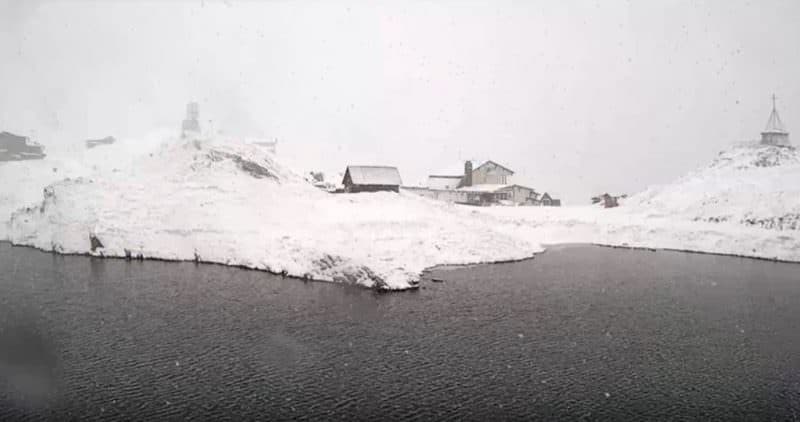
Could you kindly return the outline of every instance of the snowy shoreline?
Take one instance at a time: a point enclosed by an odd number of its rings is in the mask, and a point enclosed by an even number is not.
[[[407,288],[397,289],[392,289],[373,287],[374,290],[381,292],[400,292],[419,289],[422,281],[433,281],[425,275],[432,271],[444,268],[460,268],[476,266],[515,263],[533,260],[552,249],[587,246],[638,251],[687,253],[692,254],[748,259],[778,263],[796,264],[800,266],[800,260],[794,260],[757,256],[705,251],[688,249],[661,248],[642,246],[631,246],[623,244],[610,244],[583,242],[570,242],[544,245],[543,250],[527,257],[486,262],[473,262],[438,264],[425,268],[420,272],[417,280],[412,281]],[[206,265],[216,265],[243,270],[263,272],[275,276],[306,282],[315,282],[330,283],[330,280],[322,280],[272,271],[268,269],[216,262],[212,261],[163,258],[157,256],[141,257],[96,254],[91,252],[65,252],[49,251],[38,247],[15,243],[0,239],[0,244],[5,244],[17,248],[28,248],[45,253],[53,253],[64,256],[77,256],[91,258],[144,262],[149,261],[180,263],[192,263]]]
[[[19,191],[0,190],[0,214],[0,222],[0,238],[16,246],[31,246],[45,251],[101,257],[211,263],[258,270],[300,279],[354,284],[379,290],[403,290],[416,288],[425,271],[438,266],[488,264],[532,259],[548,245],[577,244],[704,253],[800,263],[800,159],[795,149],[741,148],[724,153],[714,163],[667,186],[652,188],[630,198],[620,208],[606,209],[595,206],[571,207],[474,207],[444,203],[405,192],[334,195],[316,189],[256,146],[230,142],[170,141],[148,153],[121,164],[100,155],[75,165],[54,167],[54,161],[0,167],[0,175]],[[115,156],[111,146],[104,154]]]

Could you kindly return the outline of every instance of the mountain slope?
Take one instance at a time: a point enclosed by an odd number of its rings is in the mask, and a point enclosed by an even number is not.
[[[708,166],[687,175],[668,185],[651,188],[629,199],[625,206],[655,217],[662,215],[697,221],[720,223],[726,222],[775,230],[800,230],[800,155],[795,148],[767,146],[746,146],[723,152]]]

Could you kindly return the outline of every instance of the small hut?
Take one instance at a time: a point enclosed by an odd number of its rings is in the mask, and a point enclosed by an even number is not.
[[[399,192],[399,188],[402,183],[398,169],[396,167],[382,166],[347,166],[342,183],[344,187],[344,191],[348,193],[367,192],[388,191]]]
[[[553,206],[560,207],[561,205],[561,200],[552,198],[550,194],[546,192],[541,196],[541,197],[539,201],[540,205],[543,206]]]
[[[41,159],[46,156],[42,146],[35,142],[31,141],[28,137],[17,135],[4,131],[0,133],[0,161],[13,161],[22,160]]]

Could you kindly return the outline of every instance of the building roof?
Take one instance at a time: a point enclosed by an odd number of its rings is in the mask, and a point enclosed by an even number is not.
[[[498,191],[505,188],[512,186],[507,184],[476,184],[476,185],[460,187],[456,190],[470,192],[485,192],[489,193]]]
[[[27,146],[29,143],[29,138],[22,136],[16,135],[12,133],[3,131],[4,132],[0,132],[0,146],[5,150],[12,148],[19,148]]]
[[[467,159],[457,163],[452,164],[448,167],[442,168],[429,174],[429,176],[444,177],[464,176],[465,161],[471,161],[473,165],[473,171],[483,166],[488,163],[492,163],[508,171],[513,174],[514,171],[500,164],[491,160],[471,158],[473,159]]]
[[[774,133],[789,134],[785,127],[777,111],[775,102],[776,98],[773,94],[773,108],[770,115],[764,131],[763,133]]]
[[[399,172],[396,167],[382,166],[348,166],[345,174],[349,173],[352,183],[358,185],[394,185],[398,186],[402,184]]]
[[[27,139],[27,137],[16,135],[12,133],[4,131],[0,133],[0,139],[4,139],[11,140],[19,142],[19,141],[23,141]]]
[[[491,160],[489,160],[476,167],[474,167],[474,171],[475,170],[488,164],[491,163],[507,171],[512,174],[514,174],[514,171],[506,167]]]
[[[510,189],[515,187],[530,190],[536,192],[534,188],[531,188],[523,185],[515,184],[507,184],[509,185],[505,185],[504,188],[500,188],[503,189]]]
[[[429,175],[428,178],[434,178],[453,179],[459,179],[463,178],[463,175]]]

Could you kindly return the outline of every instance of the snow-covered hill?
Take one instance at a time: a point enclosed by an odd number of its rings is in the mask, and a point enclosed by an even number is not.
[[[86,176],[59,181],[46,187],[39,202],[14,213],[8,225],[8,238],[14,243],[67,253],[87,253],[106,256],[197,260],[264,269],[288,275],[390,289],[410,288],[424,268],[435,265],[522,259],[542,249],[537,243],[497,231],[469,210],[405,194],[388,193],[332,195],[315,188],[279,163],[260,147],[236,142],[208,141],[183,142],[175,140],[123,168],[102,169]]]
[[[627,200],[625,206],[652,216],[665,216],[716,223],[731,223],[782,231],[800,231],[800,153],[794,148],[755,145],[745,146],[722,152],[710,165],[687,175],[668,185],[651,188]]]
[[[723,152],[710,164],[667,185],[650,188],[625,200],[619,208],[606,209],[597,206],[554,208],[490,208],[482,211],[498,220],[498,224],[511,223],[522,227],[514,231],[544,244],[571,242],[586,242],[606,245],[687,250],[792,261],[800,261],[800,155],[795,148],[763,146],[743,146]]]

